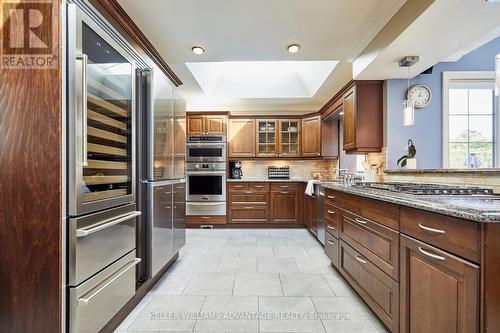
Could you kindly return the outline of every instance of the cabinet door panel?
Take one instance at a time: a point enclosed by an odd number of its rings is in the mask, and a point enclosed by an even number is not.
[[[278,132],[279,136],[279,146],[278,157],[297,157],[301,155],[300,146],[300,119],[280,119]]]
[[[343,123],[344,150],[348,150],[356,148],[356,130],[355,99],[355,88],[354,88],[344,95],[344,99],[343,106],[344,110]]]
[[[252,119],[237,119],[229,119],[229,126],[228,153],[229,157],[255,157],[255,121]]]
[[[327,256],[331,261],[332,265],[337,268],[338,268],[339,260],[339,240],[329,233],[325,233],[325,245],[324,249]]]
[[[266,223],[268,216],[268,206],[264,205],[241,205],[231,205],[229,211],[229,223]]]
[[[221,115],[207,115],[209,116],[205,116],[205,122],[206,131],[208,135],[224,135],[225,133],[225,116]]]
[[[400,332],[422,333],[433,332],[477,332],[479,325],[479,304],[478,300],[479,288],[479,267],[441,250],[401,234],[401,297],[400,301],[401,307]]]
[[[281,192],[271,192],[270,196],[271,200],[271,222],[276,223],[299,223],[299,192],[283,191]]]
[[[319,115],[302,119],[302,134],[301,138],[302,152],[302,156],[307,157],[316,157],[321,155],[321,116]]]
[[[205,134],[204,121],[204,117],[201,115],[195,115],[197,116],[189,115],[187,119],[187,134],[190,135],[194,136],[203,135]]]

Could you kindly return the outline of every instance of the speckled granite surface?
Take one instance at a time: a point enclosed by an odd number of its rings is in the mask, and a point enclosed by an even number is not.
[[[430,173],[453,173],[476,174],[500,174],[500,168],[495,168],[489,169],[483,168],[485,169],[391,169],[383,171],[388,174],[410,174],[417,173],[415,174]]]
[[[258,178],[243,178],[241,179],[227,179],[227,182],[306,182],[310,179],[297,178],[285,179],[278,179]]]
[[[483,196],[478,198],[463,196],[415,195],[370,188],[355,187],[348,187],[342,186],[332,183],[323,183],[323,187],[351,194],[401,205],[438,213],[451,216],[479,222],[500,223],[500,196]]]

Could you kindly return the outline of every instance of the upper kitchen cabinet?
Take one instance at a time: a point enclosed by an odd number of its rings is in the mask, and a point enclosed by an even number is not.
[[[279,143],[278,145],[279,149],[278,153],[278,157],[299,157],[301,153],[300,150],[300,143],[299,139],[300,135],[300,127],[301,119],[279,119]]]
[[[223,115],[198,115],[190,114],[187,119],[187,132],[188,136],[214,135],[226,135],[226,122],[227,116]]]
[[[233,118],[229,119],[228,132],[228,153],[229,157],[255,157],[255,120],[248,118]]]
[[[301,137],[302,145],[302,157],[317,157],[321,156],[321,128],[322,130],[321,116],[319,115],[308,117],[302,119],[302,133]]]
[[[361,153],[380,152],[383,145],[383,81],[354,81],[342,97],[343,114],[343,134],[344,142],[343,147],[346,152],[356,154]]]
[[[339,157],[339,119],[340,115],[336,112],[336,113],[326,116],[321,122],[321,154],[324,159],[335,159]]]
[[[276,119],[256,119],[256,130],[257,140],[256,155],[259,157],[274,157],[278,156],[277,134],[278,120]]]

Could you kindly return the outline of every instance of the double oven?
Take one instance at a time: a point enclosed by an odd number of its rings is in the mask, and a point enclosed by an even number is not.
[[[226,144],[224,136],[190,136],[186,148],[186,215],[226,215]]]

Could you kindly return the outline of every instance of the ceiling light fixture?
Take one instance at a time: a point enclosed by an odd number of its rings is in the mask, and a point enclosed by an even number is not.
[[[300,47],[300,45],[298,44],[290,44],[288,47],[288,52],[291,53],[297,53],[299,51]]]
[[[196,54],[196,55],[200,55],[204,53],[205,51],[205,49],[201,46],[197,45],[193,45],[195,46],[192,46],[192,52]]]
[[[405,99],[403,102],[403,126],[413,126],[415,122],[414,118],[415,114],[415,110],[414,101],[411,99]],[[409,89],[410,77],[410,73],[409,68],[419,61],[419,56],[407,56],[400,60],[399,67],[406,67],[408,72],[407,79],[407,85],[408,85],[407,89]]]

